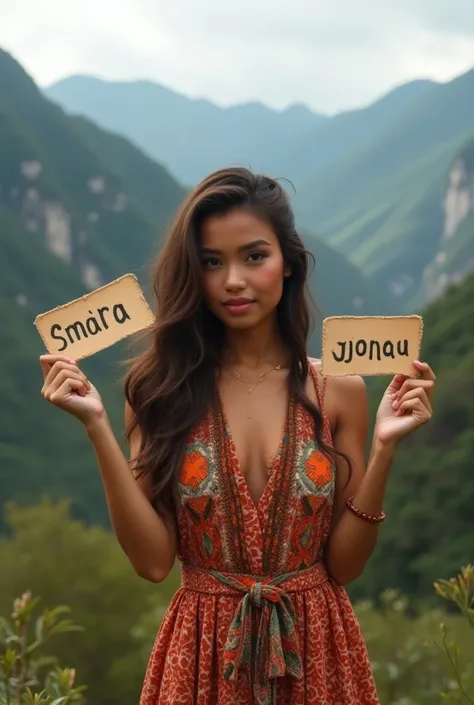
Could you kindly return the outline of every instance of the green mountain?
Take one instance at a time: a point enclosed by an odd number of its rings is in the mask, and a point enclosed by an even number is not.
[[[317,232],[361,267],[377,286],[399,297],[402,306],[421,305],[437,295],[448,281],[471,269],[474,252],[473,226],[463,222],[474,208],[474,197],[468,195],[474,170],[468,165],[459,179],[460,163],[471,149],[470,141],[474,128],[474,69],[449,83],[432,87],[401,116],[379,134],[315,175],[298,189],[296,208],[301,221],[311,228],[318,224]],[[447,249],[457,251],[456,260],[464,263],[460,269],[455,266],[445,250],[447,239],[452,240]],[[459,203],[467,200],[471,202],[463,216],[458,217],[463,210]],[[462,229],[461,233],[453,232],[451,222],[456,222]]]
[[[74,266],[87,284],[95,285],[108,280],[119,271],[140,268],[155,246],[155,235],[186,192],[162,167],[132,148],[125,140],[105,133],[84,121],[74,121],[66,117],[61,109],[46,100],[19,65],[3,51],[0,55],[0,97],[1,141],[0,179],[3,186],[1,205],[15,212],[31,233],[42,233],[45,244],[66,264]]]
[[[434,414],[429,424],[404,440],[400,446],[389,480],[385,508],[387,519],[381,530],[378,546],[363,575],[352,587],[355,598],[376,598],[388,587],[401,589],[403,594],[424,599],[430,592],[434,580],[456,574],[461,566],[472,562],[474,526],[474,484],[472,476],[472,460],[474,453],[474,327],[474,274],[469,274],[461,284],[448,286],[446,293],[424,311],[424,331],[421,357],[431,365],[437,377],[437,387],[434,400]],[[387,382],[376,380],[370,386],[370,398],[375,412]]]
[[[272,170],[280,164],[279,151],[291,143],[296,135],[308,134],[328,118],[314,114],[306,106],[296,105],[282,111],[273,110],[260,103],[251,103],[223,109],[209,101],[190,99],[149,81],[125,82],[109,82],[90,76],[72,76],[46,88],[45,94],[72,114],[84,115],[103,127],[127,137],[153,157],[166,164],[182,183],[193,184],[215,169],[234,164],[251,167],[256,170]]]
[[[141,272],[150,253],[156,249],[162,224],[186,193],[163,168],[132,148],[122,139],[107,135],[92,125],[77,123],[66,117],[61,109],[47,101],[18,64],[6,52],[0,52],[0,244],[2,255],[0,263],[0,361],[3,372],[0,387],[0,478],[2,501],[12,497],[33,500],[47,489],[54,497],[74,495],[76,513],[91,518],[105,515],[105,508],[92,467],[92,456],[77,423],[44,403],[39,395],[42,381],[38,358],[44,348],[32,322],[36,315],[75,298],[127,271]],[[119,427],[123,406],[116,383],[122,372],[117,363],[122,346],[88,360],[84,366],[87,373],[100,384],[113,420]],[[129,161],[131,166],[126,178],[122,176]]]
[[[349,199],[356,202],[372,183],[377,183],[420,159],[425,158],[432,150],[454,139],[470,133],[473,129],[474,101],[474,69],[468,72],[447,83],[420,87],[417,99],[407,103],[404,110],[397,112],[393,109],[382,130],[370,134],[359,144],[341,153],[341,159],[332,159],[330,165],[323,162],[321,167],[314,159],[313,177],[305,186],[312,191],[314,212],[318,211],[324,218],[332,217],[335,203],[326,201],[326,195],[330,195],[334,180],[343,192],[349,191]],[[328,192],[325,196],[312,188],[316,183],[319,187],[324,184]]]
[[[313,113],[303,106],[295,105],[279,112],[255,103],[223,109],[206,100],[191,100],[152,82],[111,82],[88,76],[71,76],[46,88],[45,94],[70,113],[88,116],[101,126],[124,135],[155,157],[166,163],[182,182],[192,184],[214,169],[233,163],[250,164],[253,168],[277,174],[298,183],[368,140],[373,138],[437,85],[430,81],[414,81],[397,88],[365,108],[346,112],[330,118]]]
[[[146,290],[145,266],[159,246],[163,226],[186,192],[164,169],[123,138],[105,132],[86,119],[68,117],[60,108],[46,99],[11,55],[0,51],[0,247],[3,256],[0,261],[0,363],[2,371],[0,386],[0,481],[2,502],[10,498],[33,502],[45,491],[54,497],[73,496],[75,514],[89,521],[108,521],[102,490],[91,449],[78,423],[45,403],[40,396],[42,381],[38,358],[44,347],[32,323],[36,315],[67,302],[129,271],[137,273]],[[334,249],[307,234],[306,241],[318,261],[311,280],[311,291],[324,315],[351,313],[386,313],[390,304],[381,300],[360,272]],[[126,342],[84,361],[82,367],[99,388],[118,432],[122,429],[123,398],[118,383],[124,370],[118,363],[129,351]],[[316,334],[313,351],[319,346]]]
[[[310,134],[295,135],[294,141],[286,148],[281,156],[281,163],[288,171],[289,177],[301,183],[358,148],[374,140],[390,126],[400,120],[421,100],[436,88],[439,84],[428,80],[416,80],[399,86],[366,107],[337,114],[313,128]]]
[[[318,234],[326,234],[327,241],[344,253],[367,274],[380,291],[388,291],[398,299],[400,308],[411,309],[420,307],[439,296],[450,282],[459,281],[465,273],[473,269],[474,245],[472,182],[474,178],[474,170],[466,163],[464,155],[469,153],[471,141],[466,142],[462,139],[454,139],[431,152],[426,158],[419,160],[377,185],[373,183],[373,191],[351,208],[325,223]]]
[[[83,114],[139,143],[147,152],[164,157],[171,170],[190,184],[213,168],[231,163],[244,163],[291,179],[297,186],[295,205],[299,223],[340,251],[364,272],[384,298],[396,298],[395,310],[413,310],[434,299],[452,281],[456,281],[472,268],[473,249],[472,228],[467,213],[462,220],[452,213],[458,160],[474,130],[474,69],[445,84],[420,79],[398,87],[369,106],[330,117],[314,116],[301,106],[279,113],[254,104],[223,110],[206,101],[193,101],[151,83],[112,83],[81,75],[67,78],[46,89],[46,93],[70,112]],[[459,235],[450,233],[453,217],[461,229]]]

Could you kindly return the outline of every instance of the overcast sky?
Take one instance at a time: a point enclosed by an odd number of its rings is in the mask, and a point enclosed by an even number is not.
[[[13,53],[39,84],[44,85],[71,74],[86,73],[113,80],[150,79],[192,97],[206,97],[223,106],[257,99],[278,109],[294,102],[304,103],[317,111],[330,113],[366,104],[400,83],[419,77],[448,80],[474,66],[474,0],[0,0],[0,46]]]

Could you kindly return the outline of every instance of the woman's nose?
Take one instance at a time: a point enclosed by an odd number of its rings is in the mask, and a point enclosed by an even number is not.
[[[245,288],[246,284],[243,274],[240,267],[229,267],[227,274],[226,283],[226,289],[230,291],[241,290]]]

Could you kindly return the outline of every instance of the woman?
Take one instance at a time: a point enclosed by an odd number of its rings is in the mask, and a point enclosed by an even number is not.
[[[279,183],[243,169],[226,169],[207,177],[188,197],[177,216],[155,267],[157,314],[149,348],[132,366],[126,380],[126,416],[133,474],[109,425],[99,394],[72,360],[52,355],[42,356],[44,398],[81,419],[97,455],[115,534],[139,576],[159,583],[169,574],[177,555],[181,562],[182,584],[163,619],[147,669],[140,705],[273,705],[374,705],[378,700],[363,639],[344,586],[360,575],[375,546],[387,479],[398,442],[430,419],[434,376],[428,365],[414,360],[417,377],[394,376],[378,409],[368,468],[364,461],[368,416],[364,382],[358,377],[322,379],[319,361],[307,359],[309,316],[305,294],[308,256],[296,231],[288,198]]]

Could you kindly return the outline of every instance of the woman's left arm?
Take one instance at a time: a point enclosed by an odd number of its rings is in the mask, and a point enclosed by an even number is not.
[[[336,425],[333,439],[334,449],[345,454],[351,460],[351,473],[349,483],[347,463],[338,457],[336,464],[336,490],[332,528],[325,551],[325,560],[329,573],[338,583],[345,585],[360,576],[376,545],[379,525],[359,517],[347,508],[347,500],[351,497],[357,510],[376,517],[381,516],[388,476],[400,441],[428,421],[432,414],[431,400],[436,377],[426,363],[414,362],[420,376],[412,378],[397,374],[386,390],[378,409],[367,470],[365,466],[365,452],[368,424],[368,411],[365,384],[360,377],[339,378],[333,386],[332,404],[336,410]]]

